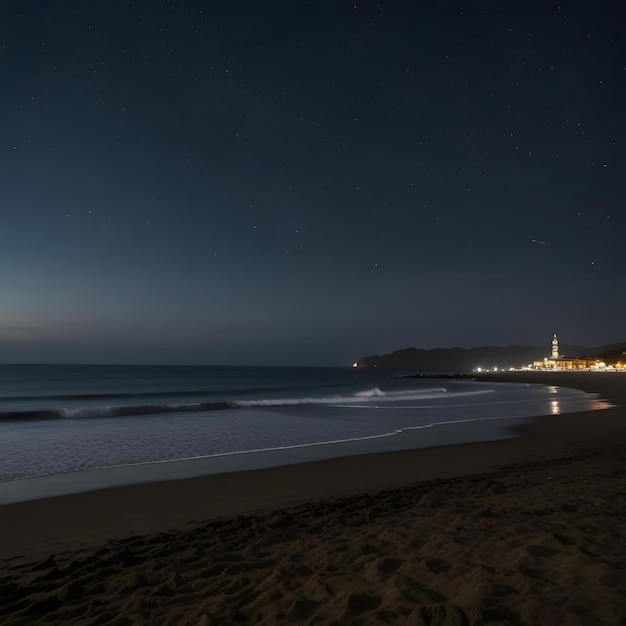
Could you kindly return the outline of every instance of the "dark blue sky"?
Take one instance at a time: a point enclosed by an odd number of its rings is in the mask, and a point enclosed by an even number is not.
[[[554,331],[564,343],[594,345],[625,340],[626,52],[625,11],[619,2],[465,2],[251,1],[208,2],[42,1],[30,3],[3,1],[0,10],[0,361],[344,365],[364,355],[414,346],[419,348],[548,343]]]

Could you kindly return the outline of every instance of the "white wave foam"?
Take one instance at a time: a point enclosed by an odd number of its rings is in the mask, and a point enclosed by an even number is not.
[[[369,390],[358,392],[355,395],[360,398],[365,397],[382,397],[386,395],[378,388],[374,388]]]
[[[105,417],[112,416],[116,407],[103,405],[105,406],[94,406],[74,408],[64,408],[58,409],[59,415],[65,418],[75,418],[73,419],[92,417]]]
[[[236,405],[240,407],[271,407],[305,405],[314,405],[351,406],[358,405],[364,408],[372,405],[363,404],[369,400],[376,402],[416,401],[443,398],[449,398],[485,394],[494,391],[490,389],[450,393],[444,388],[420,389],[384,392],[377,388],[358,392],[351,396],[335,396],[315,398],[311,397],[301,398],[284,398],[253,400],[237,400]]]
[[[434,388],[392,391],[384,391],[376,387],[345,396],[278,398],[271,398],[208,403],[173,403],[162,405],[110,405],[63,408],[56,410],[61,417],[77,419],[84,418],[111,417],[170,412],[203,411],[228,408],[281,407],[304,405],[322,405],[338,407],[373,408],[382,401],[388,405],[394,402],[422,402],[426,400],[434,400],[477,395],[493,392],[489,389],[449,393],[445,388]],[[422,404],[415,408],[424,408],[431,405]]]

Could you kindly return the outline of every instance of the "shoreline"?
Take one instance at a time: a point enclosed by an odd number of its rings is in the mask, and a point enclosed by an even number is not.
[[[623,485],[626,478],[626,378],[614,373],[515,372],[481,376],[479,380],[565,386],[595,393],[616,405],[610,409],[539,417],[517,428],[518,438],[320,460],[302,464],[119,487],[0,506],[0,550],[5,578],[12,599],[7,608],[19,623],[35,623],[55,610],[61,624],[88,608],[92,616],[103,613],[92,598],[106,596],[116,609],[110,623],[166,623],[170,616],[183,614],[190,624],[225,624],[245,618],[258,623],[312,622],[401,623],[413,611],[415,623],[430,623],[436,615],[452,624],[478,624],[509,619],[509,623],[540,624],[542,616],[554,615],[553,623],[563,623],[564,616],[578,615],[580,624],[620,623],[626,616],[623,599],[626,588],[626,508]],[[101,565],[108,561],[107,585],[90,587],[78,564]],[[83,580],[85,602],[67,595],[72,580]],[[222,583],[239,587],[241,593],[225,597]],[[165,584],[170,591],[158,602],[148,602]],[[142,582],[123,593],[130,575]],[[271,578],[274,600],[261,591]],[[169,573],[154,573],[160,563]],[[453,621],[459,611],[466,617]]]
[[[336,441],[329,441],[258,450],[225,453],[202,457],[158,461],[90,469],[14,479],[0,482],[0,506],[36,500],[144,484],[200,478],[214,475],[256,471],[341,458],[460,445],[513,438],[516,430],[522,428],[534,417],[489,417],[428,424],[424,426],[410,427],[382,434]],[[476,433],[476,428],[482,426],[488,430],[481,435]],[[442,446],[441,439],[447,441]]]
[[[598,394],[616,406],[606,409],[537,417],[517,421],[526,423],[510,424],[511,420],[503,417],[504,426],[517,435],[510,438],[409,449],[402,443],[394,450],[379,451],[375,445],[370,451],[365,441],[344,442],[345,454],[295,463],[287,458],[283,464],[268,456],[267,465],[241,466],[241,454],[234,464],[229,456],[222,457],[215,472],[202,474],[206,459],[199,459],[195,469],[193,460],[167,463],[167,478],[137,482],[131,477],[124,480],[125,467],[77,472],[72,476],[80,482],[80,475],[90,474],[89,483],[97,487],[88,489],[79,484],[77,491],[46,497],[46,490],[58,480],[65,481],[68,474],[53,475],[27,481],[41,481],[39,497],[0,504],[0,554],[10,548],[7,541],[12,525],[18,522],[21,528],[29,528],[40,513],[53,508],[61,512],[52,516],[49,535],[56,539],[82,536],[79,530],[93,526],[94,510],[98,520],[108,519],[114,501],[122,501],[126,514],[123,519],[109,519],[110,539],[133,533],[157,532],[170,522],[174,528],[196,517],[203,519],[248,513],[321,499],[400,487],[421,482],[487,472],[518,463],[551,460],[577,454],[583,451],[626,444],[626,383],[626,378],[612,378],[620,374],[606,373],[512,372],[471,378],[480,381],[564,386]],[[166,497],[179,514],[154,514],[160,497]],[[195,492],[211,493],[211,503],[190,507],[187,503],[196,501]],[[65,520],[64,507],[79,510],[76,521]],[[120,486],[110,486],[110,471],[122,475]],[[3,487],[13,486],[15,492],[19,491],[21,481],[11,481]],[[179,465],[180,473],[172,478],[172,465]],[[146,464],[145,469],[153,476],[154,464]],[[91,477],[100,473],[104,476],[100,482]],[[93,536],[97,542],[109,537],[97,535]],[[142,514],[141,509],[149,509],[150,515]],[[142,467],[131,467],[133,473]],[[323,449],[325,444],[311,447]]]
[[[516,437],[526,424],[539,416],[531,415],[480,416],[444,421],[433,418],[432,422],[417,426],[407,426],[371,435],[258,449],[227,452],[194,457],[158,460],[64,471],[21,477],[0,481],[0,506],[40,499],[149,483],[195,478],[218,474],[252,471],[351,456],[358,456],[491,441]],[[494,383],[488,378],[479,379],[468,375],[415,375],[408,377],[462,379],[481,384]],[[599,400],[595,403],[591,397],[586,403],[595,410],[606,409],[609,403]]]

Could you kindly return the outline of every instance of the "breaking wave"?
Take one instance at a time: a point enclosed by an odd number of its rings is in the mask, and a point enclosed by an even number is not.
[[[69,408],[53,408],[0,413],[0,421],[16,421],[62,419],[77,419],[111,417],[137,416],[173,413],[205,412],[231,410],[240,408],[293,406],[306,405],[323,405],[339,407],[350,406],[365,408],[382,402],[386,403],[429,400],[489,393],[489,390],[448,393],[445,388],[438,388],[384,392],[377,387],[357,392],[352,395],[343,395],[319,397],[268,398],[249,400],[236,400],[205,402],[129,404],[117,405],[98,405]]]

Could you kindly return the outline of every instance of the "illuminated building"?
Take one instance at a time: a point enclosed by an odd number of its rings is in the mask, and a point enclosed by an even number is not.
[[[550,370],[592,370],[605,369],[605,364],[595,357],[567,357],[559,355],[558,339],[556,333],[553,336],[551,347],[551,356],[533,362],[531,369]]]

